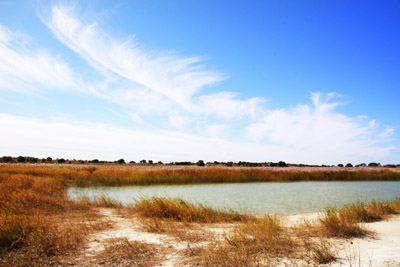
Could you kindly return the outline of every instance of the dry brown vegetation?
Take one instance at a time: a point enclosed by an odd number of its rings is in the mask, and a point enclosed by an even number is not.
[[[11,266],[31,266],[48,264],[58,256],[77,250],[80,246],[85,236],[90,230],[101,226],[95,225],[96,215],[88,205],[67,200],[65,196],[65,189],[59,180],[47,177],[34,177],[24,174],[3,175],[0,178],[0,265]]]
[[[81,179],[87,184],[102,184],[95,179],[102,177],[114,182],[117,177],[121,183],[136,181],[132,177],[151,175],[143,183],[158,181],[166,182],[172,177],[176,177],[176,181],[190,177],[197,182],[212,174],[211,180],[230,173],[231,177],[242,177],[240,181],[258,177],[285,177],[290,171],[265,169],[194,168],[153,168],[108,167],[44,166],[11,164],[0,166],[0,266],[38,266],[63,265],[70,255],[80,255],[84,249],[89,234],[113,227],[100,218],[96,207],[103,207],[140,224],[144,231],[164,234],[175,238],[179,242],[186,244],[186,250],[182,252],[183,262],[196,266],[273,266],[279,263],[312,265],[329,262],[335,259],[334,249],[329,241],[330,237],[341,238],[361,237],[371,233],[363,228],[363,223],[381,220],[392,214],[400,214],[400,199],[385,202],[357,203],[338,208],[328,208],[316,222],[293,227],[286,227],[276,217],[268,216],[260,217],[240,214],[229,210],[215,210],[201,204],[193,204],[180,199],[158,198],[145,198],[138,201],[135,207],[123,208],[120,203],[106,196],[95,199],[67,200],[65,191],[67,185],[80,183]],[[97,254],[94,263],[86,262],[86,266],[93,264],[115,266],[128,266],[132,265],[149,266],[160,263],[165,248],[144,242],[119,238],[109,240],[103,244],[104,249]],[[309,172],[314,178],[329,179],[333,177],[331,173],[323,170],[314,170]],[[388,174],[385,170],[367,171],[366,179],[371,179],[369,175],[374,172],[380,180]],[[212,230],[213,226],[221,228],[221,224],[225,226],[223,233],[217,234]],[[362,177],[360,171],[348,171],[354,177]],[[307,172],[293,170],[296,176]],[[348,175],[338,171],[339,176]],[[394,172],[390,171],[389,179]],[[159,180],[151,180],[157,176]]]
[[[204,223],[221,222],[233,222],[246,221],[253,217],[240,214],[232,210],[216,210],[200,203],[196,205],[182,199],[176,198],[176,199],[161,197],[153,197],[151,198],[142,198],[135,202],[135,211],[140,215],[146,217],[171,219],[186,222],[200,222]]]
[[[165,166],[161,165],[147,166],[131,166],[73,165],[31,164],[0,164],[0,175],[5,174],[22,174],[41,177],[51,177],[57,179],[64,185],[81,186],[99,185],[108,186],[133,185],[164,184],[216,183],[228,183],[278,181],[386,181],[400,181],[400,172],[398,168],[336,168],[332,167],[328,168],[309,168],[291,167],[287,168],[267,167],[256,167],[252,168],[242,167],[231,167],[209,166],[205,167],[189,166]]]
[[[362,202],[346,205],[339,209],[331,208],[327,208],[325,212],[320,216],[319,220],[321,229],[326,236],[331,237],[342,237],[346,238],[353,237],[362,237],[371,233],[362,227],[358,223],[367,223],[381,220],[386,216],[396,214],[400,214],[400,197],[396,200],[392,201],[379,202],[373,201],[367,204]]]
[[[160,260],[156,258],[157,246],[143,242],[135,241],[130,241],[125,238],[109,239],[105,245],[105,249],[98,255],[97,260],[101,265],[108,266],[152,266]]]

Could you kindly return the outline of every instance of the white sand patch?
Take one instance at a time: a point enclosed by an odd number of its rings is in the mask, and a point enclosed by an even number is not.
[[[309,221],[307,222],[313,223],[317,221],[320,214],[321,213],[302,213],[290,215],[277,215],[278,220],[280,221],[282,225],[288,227],[292,227],[300,224],[304,222],[305,221]]]
[[[366,223],[362,225],[375,233],[373,238],[363,238],[365,239],[356,238],[347,240],[339,239],[332,239],[338,248],[338,261],[330,264],[327,266],[355,266],[359,267],[363,266],[382,267],[400,267],[400,216],[393,216],[386,220],[372,223]],[[295,226],[306,220],[312,223],[317,221],[320,213],[300,213],[302,214],[288,215],[279,215],[278,217],[283,225],[288,227]]]
[[[374,238],[359,239],[354,239],[346,243],[339,252],[340,262],[335,265],[340,267],[340,264],[355,266],[388,266],[392,267],[393,266],[400,267],[400,216],[396,216],[386,220],[373,223],[365,224],[366,228],[375,232],[376,233]]]
[[[175,241],[175,239],[167,235],[144,232],[140,230],[140,222],[133,218],[128,219],[121,216],[115,213],[114,209],[101,208],[100,211],[104,216],[104,220],[106,220],[112,224],[114,228],[96,233],[91,236],[88,243],[86,251],[88,256],[97,254],[104,249],[104,243],[109,239],[121,238],[125,238],[130,241],[139,241],[151,244],[157,244],[155,245],[165,246],[176,249],[184,249],[183,245]]]

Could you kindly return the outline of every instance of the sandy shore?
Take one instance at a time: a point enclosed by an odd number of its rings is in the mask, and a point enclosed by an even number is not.
[[[347,240],[339,239],[330,239],[335,244],[338,257],[337,261],[328,265],[329,266],[370,266],[385,267],[400,266],[400,216],[391,216],[385,220],[377,222],[362,224],[365,228],[373,232],[373,236],[371,237],[361,239],[357,238]],[[303,214],[287,215],[281,215],[280,218],[284,226],[293,226],[302,222],[305,220],[314,221],[318,219],[318,213],[301,213]]]
[[[197,245],[186,240],[177,238],[166,233],[151,233],[146,231],[143,227],[142,222],[134,216],[124,216],[115,209],[109,208],[99,208],[99,212],[103,215],[102,220],[108,223],[111,227],[107,229],[94,233],[89,237],[89,241],[79,256],[72,260],[74,266],[97,266],[97,257],[101,254],[109,240],[114,239],[126,239],[130,241],[137,241],[155,245],[157,248],[157,260],[149,266],[191,266],[183,264],[189,255],[187,253],[189,245]],[[372,237],[361,239],[330,239],[334,246],[338,258],[335,262],[325,265],[318,266],[365,266],[400,267],[400,216],[392,216],[383,221],[365,224],[366,228],[374,232]],[[282,224],[287,227],[294,226],[306,220],[311,222],[318,219],[318,213],[303,213],[292,215],[277,215]],[[222,235],[229,232],[232,228],[227,225],[216,224],[210,225],[206,224],[201,226],[202,230],[212,234],[213,236]],[[303,265],[306,266],[317,266],[315,265]],[[121,266],[117,264],[111,266]],[[297,266],[303,266],[301,263]]]

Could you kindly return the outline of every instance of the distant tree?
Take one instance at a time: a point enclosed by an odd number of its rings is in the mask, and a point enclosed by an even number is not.
[[[288,165],[283,161],[279,161],[277,165],[279,166],[277,167],[287,167]]]
[[[38,158],[32,157],[26,157],[26,161],[30,163],[37,163],[38,162]]]
[[[366,163],[363,163],[356,165],[356,167],[366,167],[367,166]]]
[[[57,158],[57,163],[61,164],[66,162],[66,160],[62,158],[58,159]]]
[[[153,160],[149,160],[148,162],[149,164],[153,164]]]
[[[47,157],[46,161],[47,160],[49,162],[53,161],[52,160],[52,158],[51,157]]]
[[[99,163],[99,160],[98,159],[94,159],[90,161],[88,162],[90,163]]]
[[[347,167],[352,167],[354,166],[350,163],[348,163],[344,166]]]
[[[22,163],[26,162],[26,158],[22,156],[20,156],[17,158],[17,162]]]
[[[175,162],[172,164],[177,165],[181,165],[186,166],[193,165],[193,163],[189,161],[184,161],[182,162]]]
[[[158,161],[157,164],[163,164],[163,162],[162,161]]]
[[[337,167],[344,167],[344,165],[342,164],[338,164]]]
[[[140,163],[144,163],[148,162],[144,159],[140,161]]]
[[[229,167],[231,167],[233,164],[232,160],[231,162],[227,162],[225,165]]]
[[[46,159],[42,158],[41,161],[41,163],[45,163],[46,161]]]
[[[132,164],[137,162],[133,161],[130,161],[131,162],[128,162]]]
[[[203,160],[199,160],[196,164],[199,166],[205,166],[205,164]]]
[[[382,165],[380,163],[372,162],[367,165],[370,167],[378,167]]]
[[[125,164],[125,160],[124,159],[120,159],[116,162],[120,164]]]
[[[385,167],[392,168],[396,168],[396,165],[394,164],[387,164],[383,166]]]
[[[0,161],[1,162],[8,163],[13,161],[13,158],[10,156],[3,156]]]

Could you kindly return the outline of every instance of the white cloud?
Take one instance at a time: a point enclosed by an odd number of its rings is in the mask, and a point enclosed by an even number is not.
[[[57,57],[55,57],[44,51],[31,51],[25,46],[28,42],[28,38],[22,34],[13,32],[1,25],[0,26],[0,90],[10,90],[27,93],[36,93],[40,90],[47,89],[80,90],[79,78],[74,75],[68,64]]]
[[[314,93],[312,96],[313,105],[300,105],[294,108],[271,110],[265,115],[262,121],[253,123],[248,126],[246,130],[249,137],[260,142],[272,143],[287,148],[294,151],[301,152],[305,155],[311,155],[316,159],[322,157],[342,155],[343,159],[358,157],[384,157],[395,147],[382,145],[385,140],[383,137],[387,137],[393,132],[389,130],[382,131],[376,121],[372,120],[366,121],[366,118],[353,118],[337,112],[334,110],[340,103],[331,101],[333,96],[329,94],[327,99],[323,99],[324,96],[319,93]]]
[[[288,162],[323,164],[336,164],[340,162],[362,162],[367,156],[370,161],[379,161],[384,158],[393,147],[380,147],[367,146],[363,143],[348,143],[351,147],[346,148],[339,143],[334,143],[320,147],[314,145],[304,149],[294,146],[275,144],[266,144],[250,142],[235,142],[213,137],[202,137],[174,131],[160,131],[154,132],[124,129],[105,124],[100,124],[60,119],[48,122],[36,119],[9,115],[0,113],[0,124],[3,128],[0,132],[0,140],[8,140],[0,143],[0,150],[3,154],[16,156],[21,154],[42,157],[52,156],[53,157],[115,160],[121,158],[128,160],[139,160],[143,158],[166,161],[195,161],[202,159],[209,161],[238,161],[242,160],[249,161],[275,161],[284,160]]]
[[[233,92],[223,92],[207,95],[201,95],[201,88],[214,85],[226,78],[220,74],[207,70],[200,63],[204,60],[199,57],[182,57],[169,53],[156,53],[147,51],[139,46],[132,37],[125,41],[121,41],[102,30],[97,22],[84,23],[75,10],[61,5],[52,6],[50,17],[44,21],[58,39],[77,53],[99,72],[117,85],[115,86],[107,86],[101,91],[101,96],[121,105],[149,113],[153,112],[152,107],[163,112],[167,111],[173,113],[170,117],[177,113],[188,112],[195,116],[214,116],[224,119],[242,119],[248,117],[253,117],[260,114],[265,99],[256,97],[249,99],[241,100]]]
[[[171,54],[159,55],[145,51],[134,40],[134,36],[125,41],[119,41],[112,37],[101,29],[96,22],[90,24],[84,23],[78,17],[73,9],[61,6],[53,6],[50,17],[45,23],[59,40],[80,55],[96,69],[111,79],[113,75],[122,78],[160,94],[164,96],[174,103],[188,111],[192,111],[191,97],[205,86],[210,86],[220,81],[224,78],[216,73],[202,69],[199,63],[203,60],[198,57],[182,58]]]
[[[206,115],[214,115],[220,118],[225,119],[242,119],[246,117],[250,117],[252,119],[259,117],[263,115],[264,111],[262,104],[266,102],[266,99],[257,97],[249,99],[244,100],[238,99],[237,95],[231,92],[221,92],[213,94],[207,95],[203,95],[199,96],[197,104],[198,113]]]
[[[203,127],[199,126],[198,128],[200,133],[201,133],[206,136],[218,138],[222,138],[226,136],[228,131],[230,129],[229,125],[223,124],[207,124]]]
[[[180,161],[187,160],[196,161],[200,159],[209,160],[220,160],[227,158],[234,160],[238,160],[246,158],[256,160],[254,146],[250,144],[232,143],[221,139],[201,137],[177,132],[165,131],[152,132],[123,129],[104,124],[98,124],[68,120],[64,121],[59,118],[55,121],[48,122],[36,119],[0,114],[0,124],[3,128],[0,132],[0,140],[8,140],[0,143],[0,149],[4,155],[17,155],[21,154],[43,157],[50,156],[54,157],[81,158],[87,159],[98,158],[109,160],[115,160],[122,157],[128,160],[138,160],[143,158],[166,161]]]

